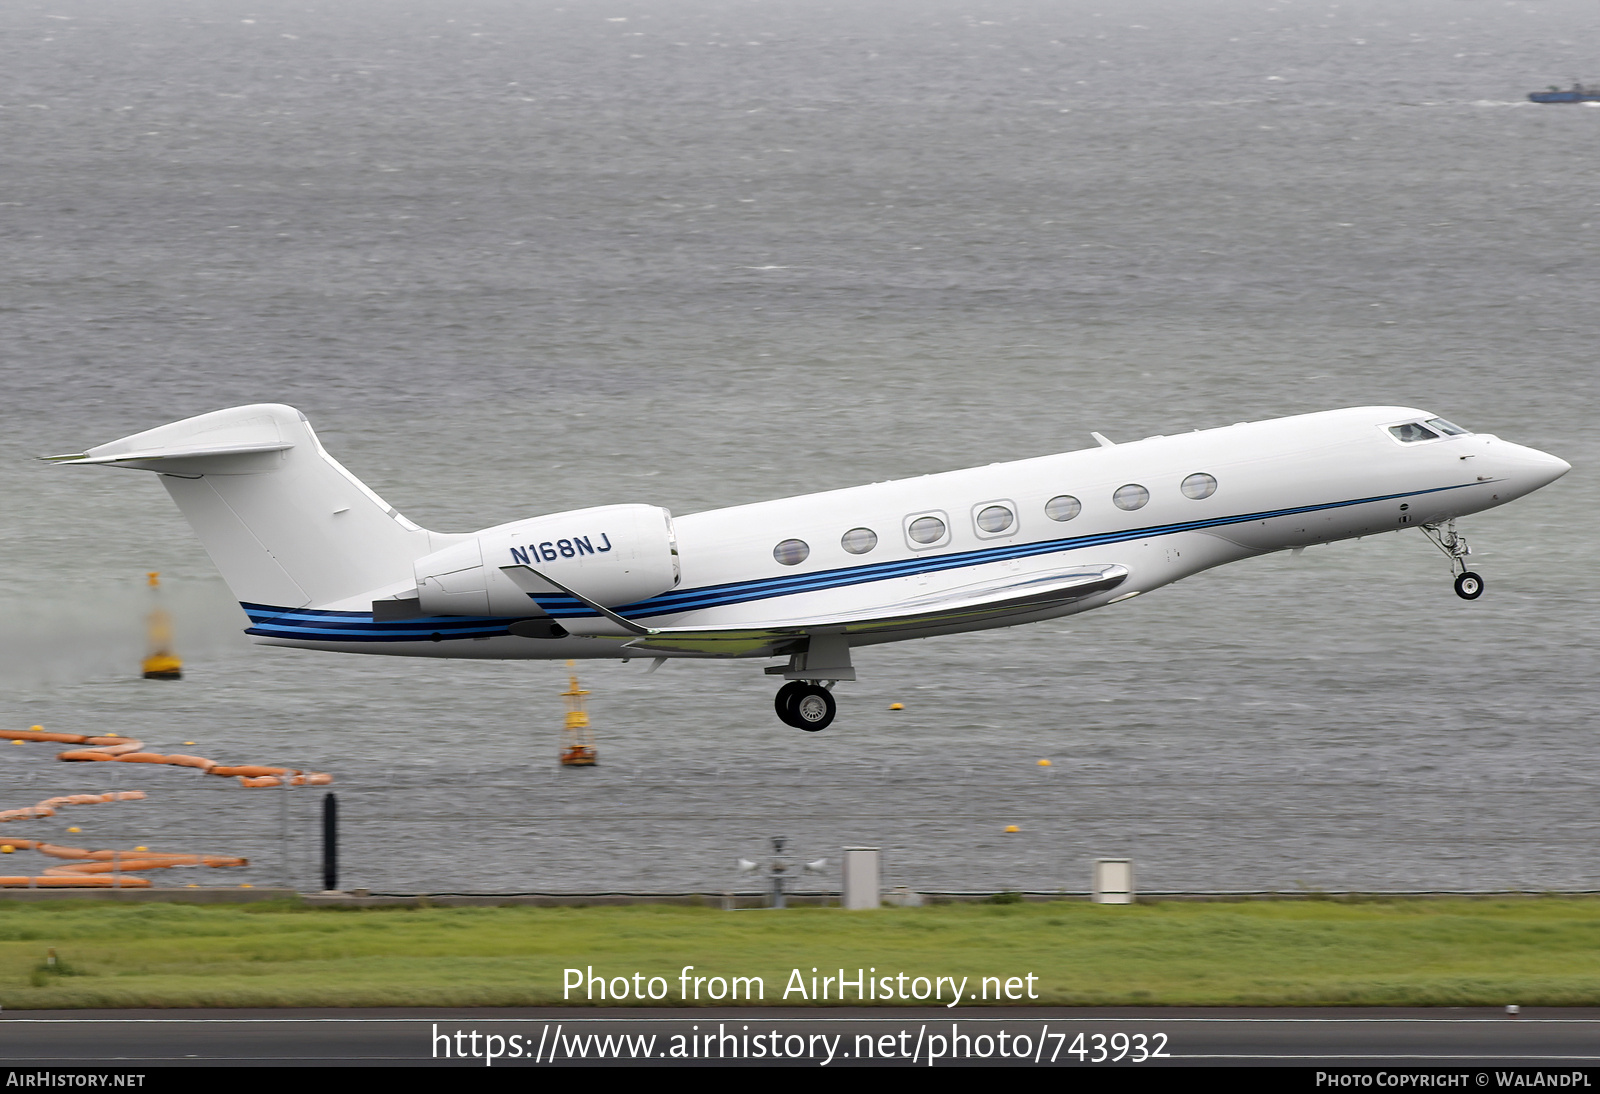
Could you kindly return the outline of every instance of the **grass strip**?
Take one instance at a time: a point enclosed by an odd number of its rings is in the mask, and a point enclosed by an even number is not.
[[[582,990],[563,998],[564,970],[577,967],[607,978],[660,976],[669,989],[661,1005],[716,1004],[709,980],[694,999],[680,996],[680,976],[761,977],[767,1005],[813,1004],[810,978],[875,968],[875,976],[937,977],[966,977],[973,993],[991,976],[998,997],[1007,978],[1031,976],[1035,999],[988,998],[989,1003],[1059,1005],[1600,1005],[1600,898],[1511,898],[1215,903],[949,905],[856,912],[822,908],[738,912],[666,906],[371,909],[311,909],[288,904],[220,905],[0,902],[0,1003],[6,1010],[105,1007],[525,1006],[586,1004]],[[59,954],[56,967],[45,964],[51,947]],[[797,969],[807,993],[792,990]]]

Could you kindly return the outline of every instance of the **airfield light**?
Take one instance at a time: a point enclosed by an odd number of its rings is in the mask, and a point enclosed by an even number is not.
[[[770,907],[776,909],[787,908],[785,887],[789,880],[802,873],[813,874],[824,874],[830,862],[824,857],[803,864],[796,870],[796,864],[781,857],[788,842],[787,837],[772,837],[773,856],[767,868],[767,877],[771,886]],[[760,869],[759,863],[740,857],[737,861],[737,869],[742,873],[754,873]]]

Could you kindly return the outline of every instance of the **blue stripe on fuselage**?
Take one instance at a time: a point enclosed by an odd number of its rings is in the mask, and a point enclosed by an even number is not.
[[[371,612],[332,611],[316,609],[292,609],[247,603],[241,603],[253,625],[244,632],[252,635],[320,641],[408,642],[506,636],[511,620],[501,617],[422,617],[396,621],[375,622]]]

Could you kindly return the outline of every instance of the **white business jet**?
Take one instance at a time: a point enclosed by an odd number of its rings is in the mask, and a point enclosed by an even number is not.
[[[774,703],[780,720],[804,730],[821,730],[835,717],[834,682],[854,679],[853,647],[1047,620],[1117,603],[1217,565],[1287,549],[1417,526],[1449,557],[1459,596],[1475,600],[1484,590],[1454,519],[1506,503],[1558,479],[1571,465],[1546,453],[1461,428],[1425,410],[1364,406],[1116,444],[1095,433],[1098,448],[673,517],[657,505],[615,504],[535,517],[468,533],[432,533],[405,519],[325,452],[304,415],[287,405],[259,404],[204,414],[49,461],[156,471],[246,611],[256,643],[331,651],[501,659],[632,658],[788,658],[765,671],[786,680]]]

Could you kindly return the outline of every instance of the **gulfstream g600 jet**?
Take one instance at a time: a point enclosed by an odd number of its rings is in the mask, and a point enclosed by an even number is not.
[[[820,730],[834,718],[833,683],[854,678],[854,647],[1033,622],[1114,604],[1212,567],[1269,552],[1413,527],[1423,530],[1450,560],[1458,595],[1473,600],[1484,590],[1453,521],[1535,491],[1570,470],[1561,458],[1454,425],[1426,410],[1389,406],[1337,410],[1116,444],[1097,435],[1098,448],[679,516],[649,504],[615,504],[534,517],[469,533],[433,533],[407,521],[324,451],[304,415],[287,405],[260,404],[211,412],[49,461],[157,472],[250,618],[248,633],[259,643],[330,651],[469,658],[788,658],[765,671],[788,681],[776,695],[778,717],[799,729]]]

